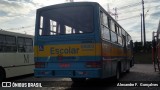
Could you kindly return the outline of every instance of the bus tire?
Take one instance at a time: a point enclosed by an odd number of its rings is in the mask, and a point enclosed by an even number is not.
[[[86,78],[71,78],[72,82],[74,83],[81,82],[85,82],[86,80]]]
[[[4,81],[6,77],[5,71],[1,66],[0,68],[0,82]]]

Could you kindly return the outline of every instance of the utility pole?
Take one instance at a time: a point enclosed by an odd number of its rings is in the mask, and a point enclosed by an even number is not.
[[[142,9],[143,21],[143,30],[144,42],[144,47],[146,44],[146,38],[145,27],[145,23],[144,10],[144,0],[142,0]]]
[[[142,26],[143,22],[142,19],[143,21],[142,17],[142,13],[140,14],[141,18],[141,41],[142,45],[144,45],[143,41],[143,37],[142,36],[143,34],[142,29],[143,31]]]
[[[111,15],[109,4],[109,2],[107,5],[108,9],[107,7],[109,15]]]
[[[117,9],[116,7],[114,8],[115,12],[113,15],[115,15],[115,20],[118,20],[118,16]]]
[[[112,9],[115,10],[115,13],[113,13],[111,12],[109,7],[109,3],[107,4],[108,8],[107,7],[109,15],[111,15],[115,16],[115,20],[118,20],[118,16],[117,9],[116,7]]]

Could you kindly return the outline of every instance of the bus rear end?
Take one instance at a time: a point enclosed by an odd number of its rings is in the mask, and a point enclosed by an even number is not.
[[[99,43],[100,39],[97,37],[100,37],[98,33],[98,17],[96,20],[95,18],[97,14],[96,13],[97,9],[94,7],[98,4],[92,3],[70,3],[66,4],[54,5],[37,10],[36,26],[35,37],[35,76],[38,77],[65,77],[74,79],[78,78],[82,79],[87,78],[100,78],[101,76],[101,70],[102,66],[101,57],[101,44]]]

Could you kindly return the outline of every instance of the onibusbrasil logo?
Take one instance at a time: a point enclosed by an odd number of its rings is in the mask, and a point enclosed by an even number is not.
[[[28,83],[22,82],[24,83],[20,82],[2,82],[2,87],[42,87],[42,84],[40,83],[35,83],[29,82],[31,83],[26,82]]]

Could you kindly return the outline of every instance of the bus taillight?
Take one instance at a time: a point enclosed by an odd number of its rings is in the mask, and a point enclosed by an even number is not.
[[[90,61],[92,62],[87,62],[86,65],[87,68],[101,68],[102,63],[97,61]]]
[[[43,62],[36,62],[35,64],[35,68],[45,68],[45,63]]]

